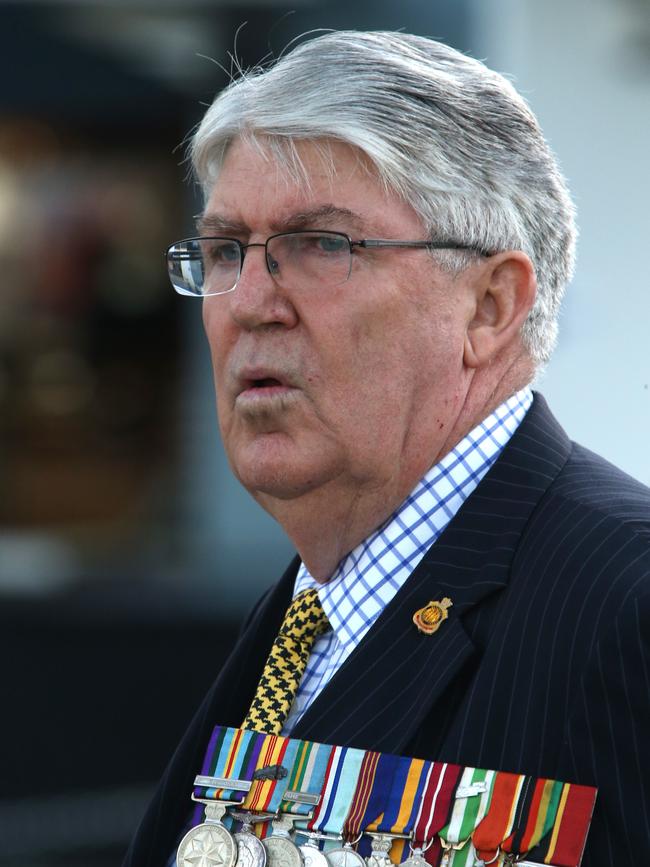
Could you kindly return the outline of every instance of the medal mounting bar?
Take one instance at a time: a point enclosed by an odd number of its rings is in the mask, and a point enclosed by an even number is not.
[[[316,845],[316,841],[326,840],[339,842],[343,840],[342,835],[333,833],[325,832],[311,831],[304,829],[302,829],[296,826],[295,831],[297,835],[303,836],[308,838],[307,845]]]
[[[243,780],[199,775],[195,777],[194,784],[196,786],[207,788],[224,789],[246,792],[250,791],[252,784],[251,780]]]
[[[312,806],[318,806],[321,800],[321,796],[317,794],[310,794],[305,792],[295,791],[286,791],[283,796],[283,800],[295,803],[304,804]]]

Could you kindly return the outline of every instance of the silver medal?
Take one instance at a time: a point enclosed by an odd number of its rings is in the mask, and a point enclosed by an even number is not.
[[[402,839],[407,835],[393,835],[378,833],[370,833],[371,841],[371,852],[366,861],[367,867],[393,867],[389,854],[393,844],[396,839]]]
[[[288,836],[274,834],[264,839],[263,844],[267,853],[267,867],[304,867],[304,859],[301,851]]]
[[[176,859],[177,867],[234,867],[237,859],[237,845],[234,838],[220,820],[226,810],[222,804],[208,804],[206,806],[206,821],[187,832],[181,841],[177,853]]]
[[[238,852],[237,856],[236,867],[266,867],[267,854],[264,845],[252,832],[253,823],[268,820],[274,814],[266,813],[260,813],[255,815],[249,812],[243,813],[233,811],[230,815],[242,822],[242,828],[234,836],[237,843]]]
[[[198,799],[192,798],[205,804],[205,822],[189,830],[182,839],[178,849],[176,859],[177,867],[235,867],[237,856],[237,845],[234,838],[223,824],[221,820],[226,811],[228,804],[223,802]]]
[[[303,856],[304,862],[304,867],[330,867],[328,859],[325,855],[318,847],[317,840],[321,840],[332,839],[330,835],[317,832],[308,832],[298,829],[298,833],[308,838],[307,843],[300,845],[299,848]]]
[[[401,867],[428,867],[427,863],[424,856],[424,852],[432,844],[430,843],[423,848],[411,846],[411,855],[402,863]]]
[[[364,858],[352,848],[351,843],[346,843],[343,847],[330,850],[325,854],[331,867],[366,867],[366,862]]]
[[[237,845],[237,854],[236,867],[265,867],[266,863],[266,850],[262,842],[252,833],[245,831],[241,831],[234,834]]]
[[[300,846],[299,847],[304,859],[304,867],[330,867],[328,859],[323,852],[318,849],[316,845],[307,843]]]

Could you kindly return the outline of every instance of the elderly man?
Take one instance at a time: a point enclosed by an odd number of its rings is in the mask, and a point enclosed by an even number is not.
[[[167,253],[176,291],[203,298],[204,323],[212,354],[221,434],[234,473],[256,500],[280,522],[299,556],[257,607],[173,758],[125,862],[139,867],[167,864],[189,820],[189,795],[215,724],[288,732],[296,737],[598,785],[600,792],[584,865],[645,864],[648,857],[649,662],[643,648],[650,584],[650,491],[570,440],[529,384],[554,347],[559,303],[572,269],[575,235],[572,203],[532,112],[504,78],[442,44],[401,33],[329,33],[301,45],[267,70],[255,70],[232,83],[209,108],[193,140],[191,157],[207,198],[196,238],[177,243]],[[309,599],[309,616],[321,623],[310,653],[287,663],[280,690],[268,683],[275,637],[294,598]]]

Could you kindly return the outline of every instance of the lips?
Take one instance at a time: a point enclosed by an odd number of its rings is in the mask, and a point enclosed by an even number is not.
[[[249,393],[262,392],[270,390],[282,390],[295,388],[291,378],[283,372],[274,369],[266,368],[256,368],[254,369],[242,370],[240,374],[236,377],[236,385],[235,392],[237,396],[245,392]]]

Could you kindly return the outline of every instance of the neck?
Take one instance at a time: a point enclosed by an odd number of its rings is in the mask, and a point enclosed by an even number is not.
[[[408,494],[408,490],[402,494],[395,491],[388,502],[386,486],[379,487],[375,490],[343,490],[341,485],[335,482],[291,500],[269,502],[269,498],[259,497],[260,502],[279,522],[291,540],[310,573],[320,583],[326,583],[331,577],[341,560],[387,519]]]

